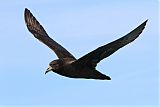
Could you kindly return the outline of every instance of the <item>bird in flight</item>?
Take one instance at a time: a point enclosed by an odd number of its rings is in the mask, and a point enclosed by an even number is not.
[[[112,79],[108,76],[104,74],[103,74],[97,70],[96,69],[97,64],[102,60],[115,52],[119,49],[135,40],[142,32],[148,20],[144,21],[143,23],[133,30],[124,36],[112,42],[100,47],[85,55],[78,59],[77,59],[69,52],[63,47],[51,38],[49,37],[47,33],[43,27],[37,20],[30,11],[26,7],[25,9],[24,16],[26,25],[28,29],[34,36],[36,38],[47,46],[54,51],[58,58],[59,59],[54,60],[49,63],[49,66],[45,73],[45,74],[49,72],[50,71],[54,72],[60,75],[72,78],[76,78],[93,79],[106,80],[110,80]]]

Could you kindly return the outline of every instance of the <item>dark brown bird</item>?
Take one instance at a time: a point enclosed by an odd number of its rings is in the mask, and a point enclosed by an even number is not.
[[[51,38],[48,35],[42,26],[36,19],[28,9],[25,9],[24,18],[25,16],[25,22],[29,31],[33,34],[35,38],[36,38],[42,42],[46,45],[53,50],[59,59],[53,61],[49,63],[49,67],[45,73],[47,73],[50,71],[52,71],[63,76],[64,76],[72,78],[79,78],[92,79],[107,80],[111,80],[111,78],[110,77],[103,74],[96,70],[97,63],[98,63],[105,58],[109,56],[122,47],[128,44],[136,39],[142,32],[148,20],[147,20],[140,25],[132,31],[126,35],[110,43],[100,47],[89,53],[78,59],[77,59],[70,53],[64,48],[59,44]]]

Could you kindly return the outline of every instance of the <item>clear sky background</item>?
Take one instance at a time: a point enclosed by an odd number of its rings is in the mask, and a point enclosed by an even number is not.
[[[144,106],[148,105],[152,107],[158,105],[158,1],[154,0],[85,0],[44,0],[46,1],[38,0],[0,0],[0,33],[1,31],[0,38],[0,105],[39,105],[43,106],[50,105],[57,105],[61,106],[66,105],[80,105],[78,106],[87,105],[92,105],[97,106],[101,105],[106,106]],[[113,80],[109,81],[88,80],[80,79],[73,79],[65,77],[52,73],[44,74],[49,62],[57,58],[55,54],[47,47],[33,37],[26,27],[24,21],[24,8],[28,8],[44,27],[50,36],[55,40],[62,45],[78,58],[99,47],[123,36],[135,28],[148,18],[149,20],[145,29],[138,39],[118,51],[111,56],[105,59],[98,64],[97,69],[103,73],[110,76]]]

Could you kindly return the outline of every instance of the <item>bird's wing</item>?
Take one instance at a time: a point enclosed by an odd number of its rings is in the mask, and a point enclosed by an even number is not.
[[[93,68],[95,68],[97,64],[98,63],[103,59],[109,56],[122,47],[128,44],[136,39],[142,32],[145,27],[146,24],[148,20],[147,20],[144,22],[132,31],[126,35],[110,43],[100,47],[89,53],[85,55],[73,63],[74,64],[82,67],[83,66],[87,66]]]
[[[67,57],[75,59],[75,57],[71,54],[64,48],[59,44],[48,36],[48,35],[42,26],[36,19],[33,15],[29,10],[25,8],[25,14],[24,12],[25,22],[26,24],[28,29],[34,36],[36,38],[42,42],[54,51],[58,57],[59,58],[65,58]]]

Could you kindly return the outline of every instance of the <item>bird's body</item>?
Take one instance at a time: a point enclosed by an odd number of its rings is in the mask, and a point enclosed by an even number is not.
[[[105,58],[109,56],[115,52],[119,49],[133,41],[140,35],[145,27],[147,20],[140,25],[132,31],[126,35],[110,43],[100,47],[89,53],[78,59],[77,59],[70,53],[64,48],[59,44],[48,36],[48,35],[42,26],[36,19],[28,9],[25,9],[25,21],[28,29],[34,36],[36,38],[45,44],[55,52],[59,59],[50,62],[49,67],[46,72],[52,71],[63,76],[69,77],[72,78],[76,78],[95,79],[104,80],[108,80],[112,79],[110,77],[103,74],[96,70],[96,67],[99,62]]]
[[[74,65],[74,62],[77,60],[70,58],[60,58],[62,59],[58,59],[51,62],[50,64],[51,68],[53,65],[54,67],[57,66],[55,70],[54,68],[54,72],[63,76],[69,77],[72,78],[79,78],[94,79],[108,79],[108,80],[111,78],[101,73],[95,69],[90,69],[90,67],[84,66],[83,67]],[[55,65],[56,64],[58,65]]]

